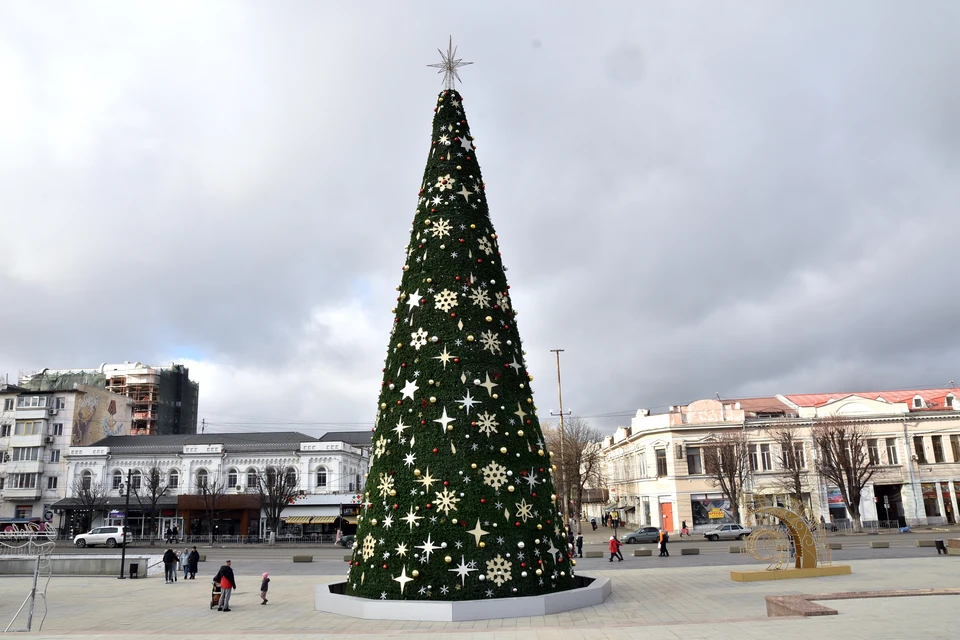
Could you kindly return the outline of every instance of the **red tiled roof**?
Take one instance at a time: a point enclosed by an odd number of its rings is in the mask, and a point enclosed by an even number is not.
[[[818,407],[837,400],[853,395],[872,400],[880,398],[889,403],[907,403],[911,410],[914,410],[913,399],[918,396],[922,398],[926,406],[933,404],[938,408],[944,408],[946,395],[953,395],[957,400],[953,403],[960,401],[960,389],[954,388],[940,388],[936,389],[922,389],[855,392],[846,392],[827,394],[785,394],[786,398],[798,406],[807,406]]]
[[[793,408],[785,404],[775,397],[758,397],[754,398],[732,399],[733,400],[724,399],[721,401],[725,404],[739,403],[741,408],[747,413],[792,413],[796,411]]]

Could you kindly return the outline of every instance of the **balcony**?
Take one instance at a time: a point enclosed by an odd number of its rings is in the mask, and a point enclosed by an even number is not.
[[[40,500],[41,496],[41,489],[39,486],[34,488],[12,488],[8,486],[1,491],[3,500],[12,502],[15,501],[23,501],[27,502]]]
[[[21,460],[15,461],[12,459],[5,464],[6,472],[8,474],[25,473],[41,473],[45,462],[37,460]]]
[[[9,446],[13,448],[16,447],[40,447],[45,445],[45,436],[42,432],[30,435],[12,435],[10,438]]]

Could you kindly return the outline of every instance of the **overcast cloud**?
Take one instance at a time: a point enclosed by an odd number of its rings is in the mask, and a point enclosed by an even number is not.
[[[960,377],[957,336],[960,296],[955,268],[960,190],[960,5],[954,2],[738,2],[664,3],[490,2],[467,6],[426,3],[205,2],[4,3],[0,15],[0,372],[98,366],[102,361],[185,362],[201,385],[200,413],[216,430],[372,424],[403,255],[426,155],[439,76],[430,68],[451,33],[463,58],[476,64],[461,70],[465,106],[477,146],[542,419],[557,405],[553,348],[563,348],[564,404],[606,430],[630,420],[596,417],[712,397],[943,385]]]

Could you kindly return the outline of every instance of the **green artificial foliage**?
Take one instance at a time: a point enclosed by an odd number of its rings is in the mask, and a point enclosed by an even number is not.
[[[435,111],[431,143],[400,284],[375,426],[370,464],[346,594],[378,599],[459,600],[525,596],[574,588],[573,564],[555,494],[549,455],[537,417],[496,233],[490,220],[483,182],[459,92],[441,92]]]

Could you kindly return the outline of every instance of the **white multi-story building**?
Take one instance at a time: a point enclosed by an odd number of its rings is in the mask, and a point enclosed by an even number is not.
[[[126,500],[123,490],[128,478],[132,489],[126,521],[134,536],[156,535],[175,525],[185,535],[210,535],[201,486],[223,485],[223,496],[218,503],[213,534],[224,536],[263,536],[265,527],[257,486],[257,474],[269,469],[296,480],[299,495],[282,513],[283,519],[295,535],[325,534],[355,523],[348,506],[357,503],[369,463],[369,433],[327,433],[320,439],[295,432],[269,433],[225,433],[159,436],[111,436],[89,446],[70,447],[65,455],[70,488],[65,498],[51,506],[61,515],[60,529],[76,531],[100,524],[119,524],[124,517]],[[78,492],[83,487],[104,487],[107,496],[91,523]],[[159,469],[164,494],[153,506],[148,499],[148,478],[152,468]],[[148,531],[152,514],[155,530]]]
[[[707,399],[672,408],[666,413],[652,415],[640,409],[629,427],[621,427],[604,441],[605,476],[611,499],[605,511],[617,510],[627,525],[661,526],[675,532],[684,521],[692,529],[731,521],[731,504],[706,474],[704,451],[718,435],[733,431],[746,437],[750,472],[745,494],[755,507],[787,500],[775,430],[787,424],[796,428],[800,440],[795,455],[804,469],[802,476],[804,503],[814,517],[836,522],[848,520],[850,514],[838,489],[819,474],[816,463],[819,453],[813,443],[812,428],[820,420],[838,417],[855,419],[866,430],[869,457],[875,473],[864,490],[859,510],[864,523],[915,524],[957,524],[960,478],[960,389],[945,388],[851,393],[779,395],[771,397],[727,400]],[[740,513],[745,516],[749,505],[741,500]],[[588,515],[602,515],[600,508]]]
[[[111,435],[130,433],[131,401],[126,397],[82,384],[76,384],[70,389],[33,391],[16,386],[0,384],[0,528],[13,523],[48,521],[52,519],[51,505],[66,495],[68,482],[65,454],[69,446],[87,444]]]

